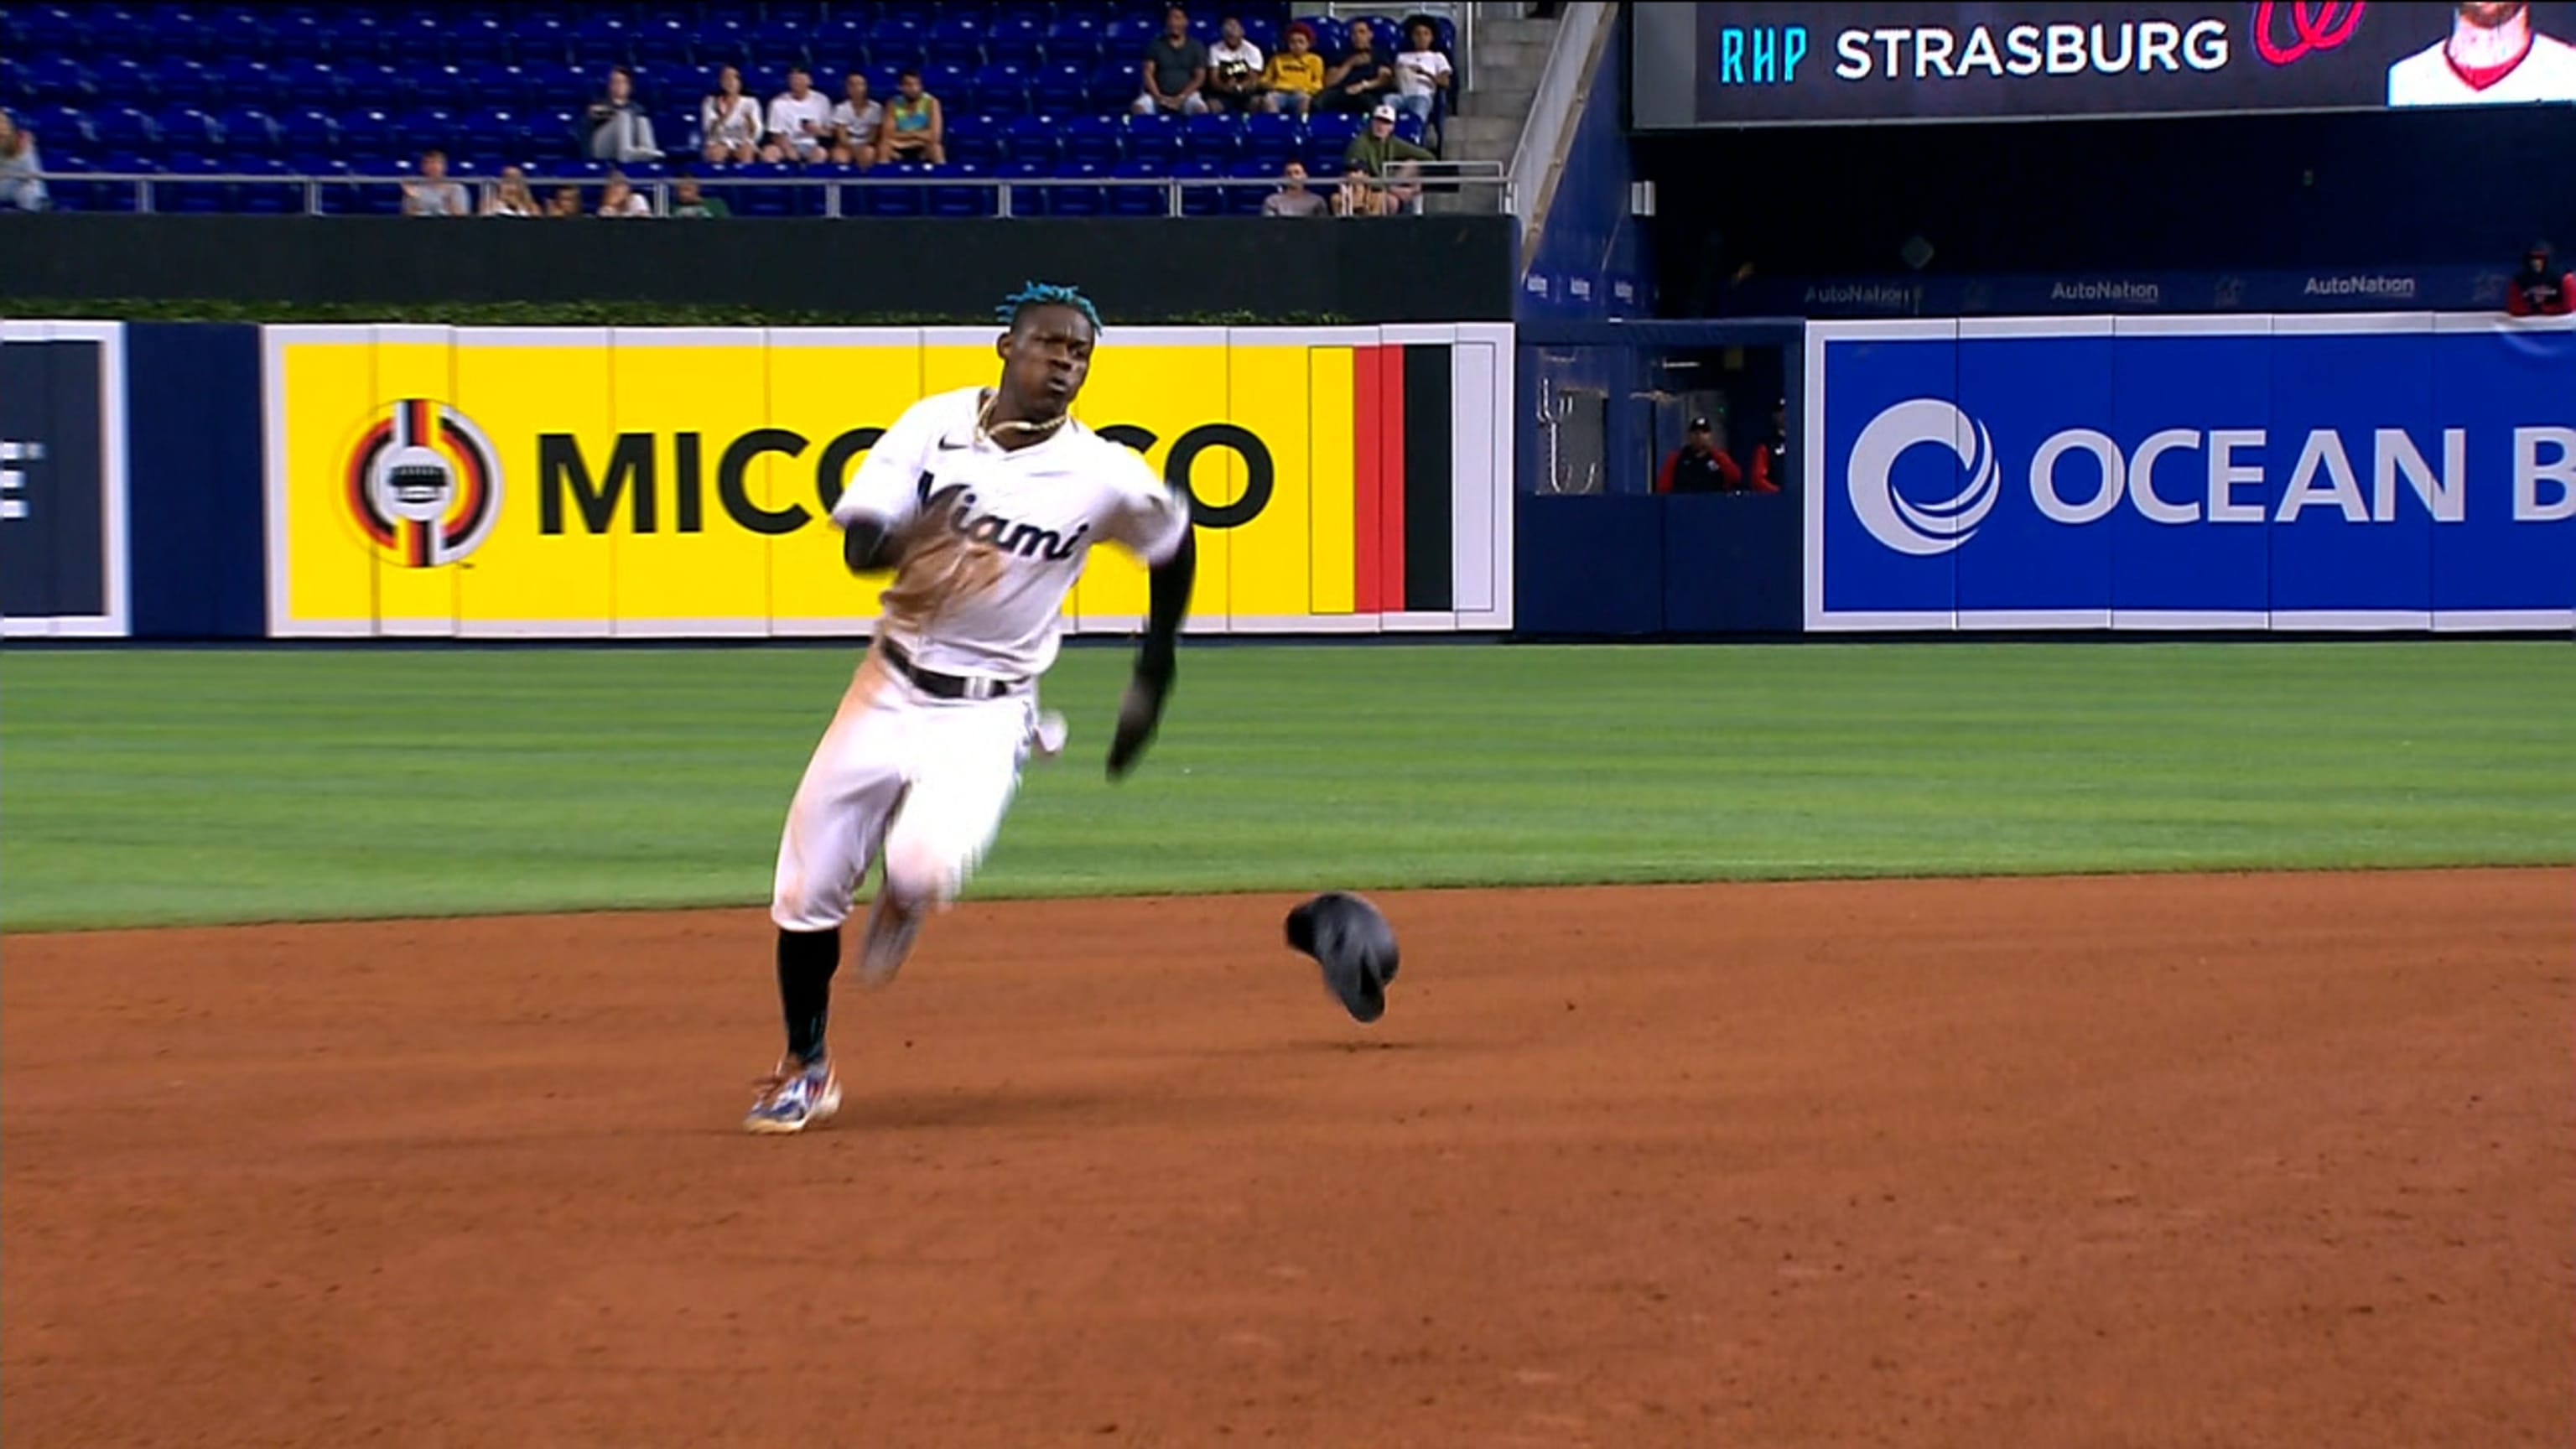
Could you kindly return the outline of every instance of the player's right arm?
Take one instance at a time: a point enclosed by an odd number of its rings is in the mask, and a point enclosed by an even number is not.
[[[926,400],[907,409],[867,453],[851,483],[833,507],[831,518],[843,531],[844,562],[853,574],[882,572],[898,565],[903,535],[922,507],[921,485],[939,429],[935,400]]]

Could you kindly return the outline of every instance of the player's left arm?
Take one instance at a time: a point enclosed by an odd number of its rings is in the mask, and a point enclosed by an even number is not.
[[[1122,705],[1108,758],[1108,776],[1115,781],[1130,772],[1156,733],[1177,672],[1177,643],[1195,581],[1195,544],[1188,497],[1164,485],[1140,465],[1136,486],[1126,491],[1112,536],[1136,551],[1149,571],[1149,614]]]

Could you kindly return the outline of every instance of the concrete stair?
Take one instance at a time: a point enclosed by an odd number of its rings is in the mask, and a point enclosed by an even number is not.
[[[1456,161],[1493,161],[1508,169],[1557,33],[1558,21],[1551,19],[1499,16],[1513,6],[1488,4],[1476,18],[1472,53],[1468,58],[1469,87],[1456,99],[1442,137],[1442,157]],[[1493,213],[1501,208],[1498,188],[1485,187],[1425,198],[1426,211]]]

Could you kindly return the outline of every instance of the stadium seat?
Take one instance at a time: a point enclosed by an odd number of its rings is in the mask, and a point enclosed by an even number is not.
[[[1110,214],[1126,216],[1161,216],[1168,214],[1170,203],[1169,191],[1164,188],[1139,185],[1109,187],[1108,192],[1108,210]],[[1168,178],[1169,169],[1165,161],[1150,160],[1125,160],[1109,173],[1113,179],[1130,181],[1161,180]]]
[[[215,118],[223,146],[247,160],[271,157],[282,137],[273,115],[258,106],[237,104],[222,109]]]
[[[94,113],[91,118],[91,130],[99,145],[107,149],[143,153],[158,149],[158,133],[151,116],[140,108],[131,106],[113,106]]]
[[[236,59],[264,59],[270,54],[273,32],[270,14],[241,7],[229,7],[206,15],[199,33],[203,38],[203,53],[211,58]]]
[[[1098,116],[1076,116],[1065,122],[1062,128],[1062,154],[1066,160],[1102,168],[1114,167],[1125,159],[1123,142],[1128,129],[1119,120]]]
[[[1105,114],[1126,111],[1142,92],[1141,63],[1105,61],[1094,67],[1091,82],[1091,108]]]
[[[205,64],[191,55],[164,56],[155,66],[150,95],[164,105],[185,105],[202,104],[209,98],[212,86]],[[121,100],[102,87],[99,92],[101,100]]]
[[[1014,64],[1032,70],[1042,63],[1046,55],[1043,24],[1035,16],[1023,15],[997,19],[987,31],[983,41],[983,51],[987,62]]]
[[[1214,160],[1230,164],[1238,158],[1243,137],[1242,118],[1224,115],[1188,116],[1183,123],[1188,153],[1194,159]]]
[[[1033,105],[1040,111],[1069,114],[1090,109],[1090,65],[1068,63],[1050,63],[1036,70],[1032,93]]]
[[[1000,135],[987,119],[979,115],[961,113],[945,120],[944,147],[951,162],[988,166],[1001,159],[1002,147]]]
[[[1186,142],[1181,118],[1159,115],[1129,116],[1124,121],[1129,134],[1124,152],[1132,159],[1153,159],[1163,162],[1167,167],[1181,157]]]
[[[1059,184],[1049,189],[1046,210],[1047,215],[1088,217],[1101,215],[1107,205],[1103,187],[1096,185],[1071,185]],[[1064,163],[1057,168],[1056,177],[1059,182],[1071,180],[1095,180],[1104,174],[1104,168],[1090,163]]]
[[[1203,216],[1221,214],[1224,208],[1224,188],[1204,185],[1191,185],[1183,188],[1182,199],[1183,213],[1187,216]],[[1224,178],[1228,167],[1223,163],[1193,156],[1175,165],[1173,169],[1174,177],[1185,182],[1208,182]]]
[[[1033,163],[1041,167],[1039,175],[1051,169],[1061,157],[1062,126],[1056,118],[1045,116],[1024,116],[1011,121],[1004,132],[1005,149],[1012,163]]]
[[[1242,155],[1244,159],[1258,162],[1276,175],[1290,159],[1302,159],[1306,139],[1305,129],[1298,117],[1270,114],[1253,114],[1244,119]]]
[[[512,58],[513,30],[498,16],[490,13],[457,17],[451,22],[448,34],[448,54],[452,63],[475,66],[505,63]]]
[[[973,109],[987,113],[1014,115],[1029,110],[1029,78],[1024,68],[1006,63],[986,64],[974,74],[969,92]]]
[[[1015,216],[1042,216],[1046,214],[1045,188],[1031,185],[1013,184],[1008,187],[1011,214]],[[1014,158],[995,169],[995,176],[1014,183],[1044,178],[1052,174],[1053,166],[1045,161]]]
[[[879,166],[868,174],[868,180],[857,187],[844,189],[843,214],[877,217],[910,217],[924,215],[929,205],[929,191],[922,186],[894,183],[918,180],[933,174],[931,168],[904,163]],[[852,191],[857,192],[860,205],[854,209],[848,202]]]
[[[320,58],[282,60],[271,67],[270,76],[272,95],[265,99],[274,107],[336,104],[341,98],[340,82],[335,68]]]
[[[275,183],[250,183],[237,187],[237,209],[256,214],[300,214],[304,209],[304,192],[302,186],[291,181],[282,180]],[[252,174],[288,177],[293,169],[285,160],[275,157],[262,157],[239,164],[236,169]]]
[[[302,106],[289,111],[279,118],[282,146],[290,155],[302,157],[327,156],[337,153],[339,143],[337,123],[333,112],[320,106]]]
[[[995,191],[991,187],[958,185],[931,187],[928,197],[929,214],[942,217],[987,217],[997,214],[998,202]],[[988,174],[988,168],[978,164],[952,161],[950,165],[939,170],[938,176],[965,179],[984,179]]]
[[[1251,184],[1226,187],[1224,209],[1229,215],[1258,215],[1265,200],[1277,187],[1278,170],[1255,160],[1241,160],[1231,168],[1231,176]]]

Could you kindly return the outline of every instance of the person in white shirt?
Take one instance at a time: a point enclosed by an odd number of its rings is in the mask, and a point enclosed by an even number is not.
[[[653,215],[649,202],[634,190],[622,173],[611,172],[603,191],[597,215],[604,218],[649,217]]]
[[[831,103],[811,88],[810,74],[802,67],[794,67],[788,72],[788,90],[773,98],[768,110],[768,144],[762,152],[763,159],[773,162],[792,160],[809,164],[828,158]]]
[[[1406,27],[1407,46],[1395,58],[1396,80],[1395,103],[1402,109],[1427,123],[1431,118],[1438,95],[1452,85],[1453,73],[1449,58],[1436,48],[1436,30],[1430,21],[1416,17]]]
[[[1247,113],[1253,110],[1262,92],[1260,83],[1266,61],[1261,50],[1246,39],[1241,20],[1230,15],[1222,20],[1220,43],[1209,51],[1208,78],[1202,92],[1212,110]]]
[[[874,164],[876,155],[874,143],[883,122],[884,106],[869,97],[866,77],[854,69],[845,75],[845,99],[834,106],[829,119],[831,158],[834,162],[866,169]]]
[[[925,917],[952,902],[996,836],[1029,753],[1051,759],[1065,745],[1064,719],[1038,708],[1037,684],[1057,656],[1063,603],[1095,546],[1116,543],[1149,569],[1149,612],[1106,760],[1110,780],[1124,779],[1156,733],[1176,671],[1176,645],[1196,569],[1191,501],[1133,450],[1104,438],[1071,417],[1100,330],[1094,306],[1075,289],[1033,284],[1004,301],[998,385],[935,394],[909,407],[873,446],[831,511],[850,573],[865,579],[893,569],[872,644],[810,757],[781,831],[771,910],[786,1052],[743,1122],[754,1133],[797,1133],[835,1113],[841,1092],[824,1042],[832,981],[842,956],[840,930],[871,867],[883,866],[855,964],[861,984],[880,987],[895,978]]]
[[[2502,3],[2460,3],[2455,5],[2449,37],[2392,65],[2388,73],[2388,103],[2391,107],[2526,103],[2576,100],[2576,45],[2534,31],[2528,5],[2519,0]],[[2429,13],[2432,7],[2397,7],[2409,14]]]
[[[758,159],[763,123],[760,104],[746,94],[739,68],[728,64],[719,71],[718,89],[702,100],[700,119],[703,159],[710,164],[745,163]]]
[[[536,218],[542,214],[542,208],[533,195],[522,168],[512,163],[503,167],[497,184],[487,197],[482,213],[486,217]]]

